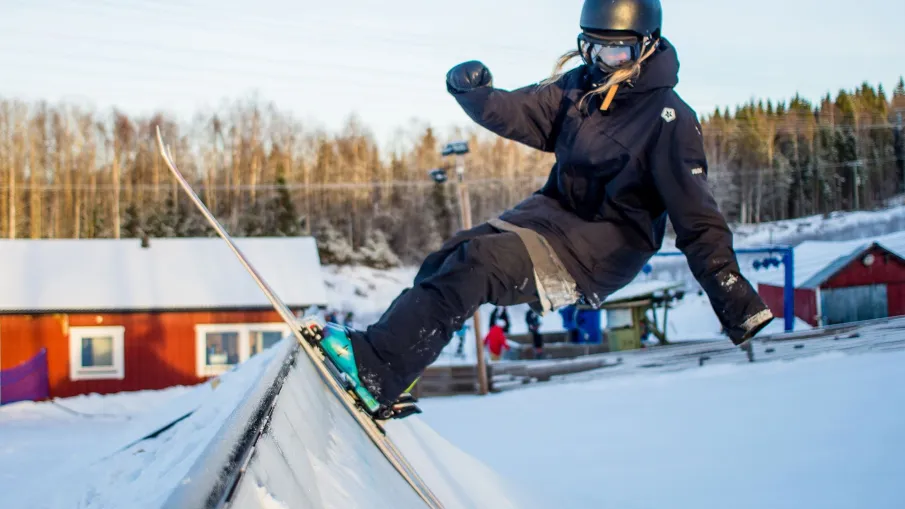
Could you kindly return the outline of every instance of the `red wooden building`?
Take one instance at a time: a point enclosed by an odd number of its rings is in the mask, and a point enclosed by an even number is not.
[[[180,239],[152,239],[144,246],[139,239],[113,240],[1,240],[0,250],[0,371],[21,365],[45,350],[50,397],[165,388],[176,385],[194,384],[221,373],[285,337],[289,330],[221,238]],[[297,314],[326,305],[326,292],[314,238],[241,238],[236,242],[275,291]]]
[[[905,232],[872,239],[838,243],[832,242],[805,242],[795,248],[795,316],[813,326],[830,325],[871,319],[905,315],[905,260],[902,255],[905,245]],[[776,316],[783,317],[783,279],[778,273],[776,278],[761,278],[758,290]]]

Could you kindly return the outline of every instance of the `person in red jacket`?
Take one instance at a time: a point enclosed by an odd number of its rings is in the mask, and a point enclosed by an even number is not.
[[[502,351],[510,349],[506,339],[505,333],[503,329],[500,325],[494,324],[490,329],[484,341],[484,345],[488,347],[490,351],[492,361],[498,361],[501,357]]]

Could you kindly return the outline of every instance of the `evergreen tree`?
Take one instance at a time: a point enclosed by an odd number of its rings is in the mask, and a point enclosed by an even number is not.
[[[898,183],[897,188],[897,192],[901,193],[905,192],[905,81],[901,76],[899,81],[893,92],[892,105],[892,111],[894,127],[894,153],[896,164],[896,170]]]
[[[238,229],[242,236],[249,237],[262,237],[271,235],[273,222],[268,220],[268,207],[266,202],[262,200],[257,200],[243,207],[244,211],[239,218]]]
[[[269,230],[272,235],[281,236],[298,236],[301,232],[301,224],[289,191],[283,169],[282,162],[277,165],[277,177],[275,183],[277,187],[276,195],[271,204],[271,212],[270,210],[271,221]]]
[[[379,229],[374,228],[370,230],[365,242],[358,254],[358,258],[364,265],[378,269],[386,269],[401,266],[401,260],[392,250],[383,231]]]
[[[331,265],[345,265],[357,263],[360,257],[355,253],[351,244],[346,237],[339,232],[332,223],[327,220],[323,219],[318,222],[316,236],[319,255],[321,263]]]
[[[161,238],[176,237],[179,223],[178,211],[176,209],[176,205],[171,195],[168,195],[162,204],[147,217],[144,230],[147,236]]]
[[[128,238],[137,238],[142,234],[143,230],[140,212],[136,203],[130,203],[124,211],[121,226],[121,237]]]

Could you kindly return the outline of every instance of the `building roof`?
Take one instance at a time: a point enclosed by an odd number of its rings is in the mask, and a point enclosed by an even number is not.
[[[803,242],[794,248],[795,288],[816,288],[836,274],[854,260],[858,258],[874,245],[878,246],[900,257],[905,258],[905,231],[885,235],[848,241],[809,241]],[[758,282],[775,286],[784,286],[784,265],[777,268],[772,268],[757,276]]]
[[[141,247],[141,239],[80,239],[0,240],[0,312],[125,311],[192,309],[246,309],[271,307],[269,301],[223,240],[217,237],[207,238],[153,238],[148,248]],[[326,293],[315,240],[310,237],[235,239],[237,245],[264,279],[284,302],[292,308],[326,304]]]
[[[651,280],[652,281],[639,281],[631,283],[610,295],[603,303],[608,304],[623,302],[648,298],[659,293],[682,286],[682,284],[675,282]]]

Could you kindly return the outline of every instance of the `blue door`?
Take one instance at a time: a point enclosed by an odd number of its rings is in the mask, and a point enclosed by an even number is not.
[[[877,285],[856,286],[843,288],[821,289],[821,306],[826,325],[846,323],[888,317],[887,285],[883,284]]]

